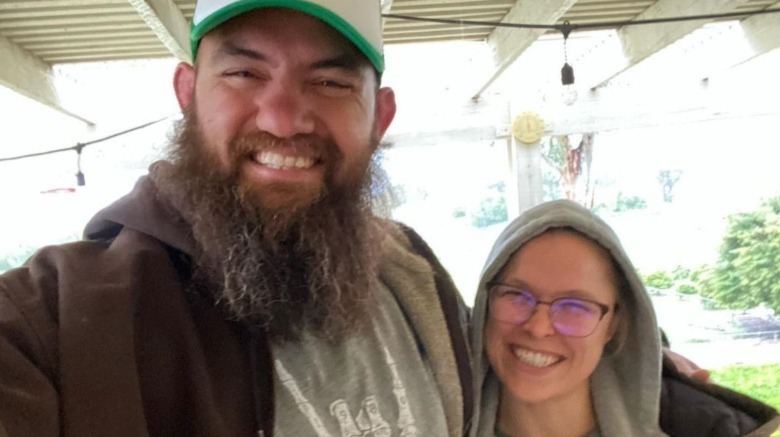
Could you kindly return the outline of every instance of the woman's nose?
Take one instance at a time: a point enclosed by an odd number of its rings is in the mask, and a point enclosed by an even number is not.
[[[552,335],[556,332],[552,323],[550,311],[548,307],[540,305],[538,305],[534,310],[528,320],[527,320],[520,326],[532,336],[540,338]]]

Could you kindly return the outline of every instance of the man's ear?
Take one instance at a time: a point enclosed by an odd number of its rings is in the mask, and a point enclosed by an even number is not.
[[[189,107],[193,99],[195,84],[195,70],[193,66],[184,62],[182,62],[177,65],[174,75],[174,79],[173,83],[176,96],[180,108],[183,112]]]
[[[379,88],[377,92],[376,103],[376,123],[378,138],[382,138],[386,132],[394,118],[396,111],[396,105],[394,92],[390,87]]]

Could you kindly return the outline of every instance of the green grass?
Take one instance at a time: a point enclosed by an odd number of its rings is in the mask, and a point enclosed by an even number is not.
[[[731,388],[735,390],[760,400],[776,409],[780,410],[780,363],[760,366],[736,366],[728,367],[712,372],[711,380],[720,385]],[[772,434],[772,437],[780,437],[780,429]]]

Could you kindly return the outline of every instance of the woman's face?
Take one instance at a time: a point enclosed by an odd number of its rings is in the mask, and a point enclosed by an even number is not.
[[[611,339],[616,323],[613,319],[617,293],[613,269],[607,255],[598,245],[583,237],[568,231],[555,230],[546,232],[524,244],[511,258],[495,280],[534,295],[537,301],[549,302],[564,297],[584,299],[603,304],[611,308],[591,334],[585,337],[569,337],[556,332],[551,322],[549,305],[538,305],[529,319],[521,324],[501,322],[488,315],[485,332],[485,347],[488,358],[503,387],[503,397],[510,396],[520,403],[535,403],[564,398],[571,395],[587,393],[589,378],[599,362],[605,345]]]

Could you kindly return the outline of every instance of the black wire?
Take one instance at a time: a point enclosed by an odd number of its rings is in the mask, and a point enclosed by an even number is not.
[[[494,22],[453,19],[434,18],[393,14],[382,14],[384,18],[389,18],[412,21],[433,22],[433,23],[496,27],[557,30],[562,32],[580,29],[606,29],[637,25],[653,24],[686,21],[706,20],[742,17],[780,12],[780,7],[760,10],[726,13],[697,15],[637,20],[631,20],[577,24],[540,24],[518,23]]]
[[[639,25],[702,20],[710,20],[724,18],[732,18],[775,13],[780,13],[780,8],[768,8],[768,9],[749,11],[714,14],[707,14],[639,20],[631,20],[577,24],[572,24],[567,21],[562,24],[539,24],[494,22],[454,19],[433,18],[395,14],[382,14],[383,17],[410,21],[415,21],[476,26],[556,30],[562,32],[566,38],[572,30],[583,29],[605,29]],[[68,151],[79,151],[85,147],[156,124],[171,117],[166,117],[95,140],[85,143],[79,143],[75,146],[36,153],[4,158],[0,158],[0,162],[3,162],[41,156]]]
[[[36,157],[69,151],[75,151],[80,154],[81,150],[88,146],[102,142],[141,129],[163,121],[173,116],[169,115],[160,119],[145,123],[111,135],[84,143],[77,143],[75,146],[41,152],[5,158],[0,158],[0,162],[18,160],[32,157]]]
[[[572,25],[576,28],[583,29],[621,27],[627,26],[687,21],[708,20],[723,18],[734,18],[741,17],[774,13],[780,13],[780,8],[769,9],[750,11],[726,13],[697,15],[639,20],[632,20],[603,23],[592,23],[577,25]]]
[[[410,21],[432,22],[446,24],[454,24],[480,26],[497,27],[528,28],[558,30],[560,26],[555,25],[535,24],[524,24],[512,23],[494,22],[450,19],[444,19],[392,14],[382,14],[383,17],[388,18],[392,18]]]

